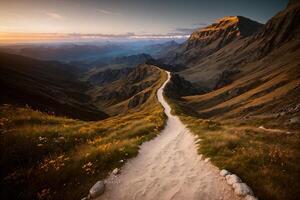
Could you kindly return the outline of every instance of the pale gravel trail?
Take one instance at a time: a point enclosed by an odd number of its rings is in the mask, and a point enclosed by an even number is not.
[[[121,174],[116,176],[110,175],[106,181],[106,192],[97,200],[176,200],[235,200],[240,198],[236,196],[231,188],[219,174],[219,170],[209,162],[205,162],[197,152],[195,143],[195,139],[178,117],[171,114],[171,109],[163,97],[163,91],[166,84],[170,80],[170,75],[168,72],[168,79],[157,92],[159,102],[164,106],[165,112],[168,117],[167,124],[164,130],[154,139],[141,145],[138,156],[128,161],[121,170]]]

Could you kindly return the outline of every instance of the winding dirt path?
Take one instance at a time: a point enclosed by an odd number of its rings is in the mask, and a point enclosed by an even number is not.
[[[116,176],[110,175],[106,181],[106,192],[98,199],[115,200],[179,200],[233,200],[240,199],[234,193],[230,186],[226,184],[225,180],[219,175],[219,170],[211,164],[201,159],[196,150],[195,139],[178,117],[171,114],[171,109],[167,102],[163,99],[163,91],[166,84],[170,80],[170,75],[168,72],[168,79],[157,92],[159,102],[164,106],[165,112],[168,117],[167,125],[160,135],[148,142],[142,143],[138,156],[128,161],[121,170],[121,174]]]

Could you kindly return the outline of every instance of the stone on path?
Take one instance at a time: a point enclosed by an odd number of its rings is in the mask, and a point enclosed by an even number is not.
[[[235,193],[240,196],[253,195],[253,193],[251,189],[247,184],[243,183],[234,183],[233,186]]]
[[[234,174],[230,174],[232,175],[228,175],[225,177],[228,184],[231,185],[235,184],[236,183],[241,183],[242,182],[240,178],[236,175]]]
[[[104,193],[105,187],[105,185],[103,181],[97,181],[92,187],[89,191],[89,194],[91,198],[95,198],[99,196]]]
[[[225,169],[223,169],[220,171],[220,175],[224,177],[231,174],[230,172]]]

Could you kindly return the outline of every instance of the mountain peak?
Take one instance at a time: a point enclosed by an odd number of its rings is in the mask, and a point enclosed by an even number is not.
[[[227,16],[217,20],[215,23],[214,23],[204,28],[202,28],[192,33],[188,41],[188,48],[198,46],[202,47],[210,44],[213,42],[218,41],[217,47],[221,47],[238,38],[250,36],[263,26],[263,25],[257,22],[242,16]]]
[[[258,28],[262,27],[262,24],[259,23],[248,18],[241,16],[227,16],[217,20],[216,22],[204,28],[202,28],[198,30],[193,33],[192,34],[190,39],[194,39],[198,38],[199,34],[200,33],[204,33],[204,36],[209,36],[211,32],[212,33],[224,30],[226,30],[230,29],[230,31],[235,31],[237,36],[241,36],[239,35],[246,36],[251,35],[252,33],[257,31]],[[248,30],[243,30],[246,29]]]

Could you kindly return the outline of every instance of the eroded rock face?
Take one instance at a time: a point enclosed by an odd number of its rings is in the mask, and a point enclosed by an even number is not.
[[[99,196],[104,193],[105,189],[105,185],[103,181],[99,181],[95,183],[89,191],[89,194],[91,198],[95,198]]]

